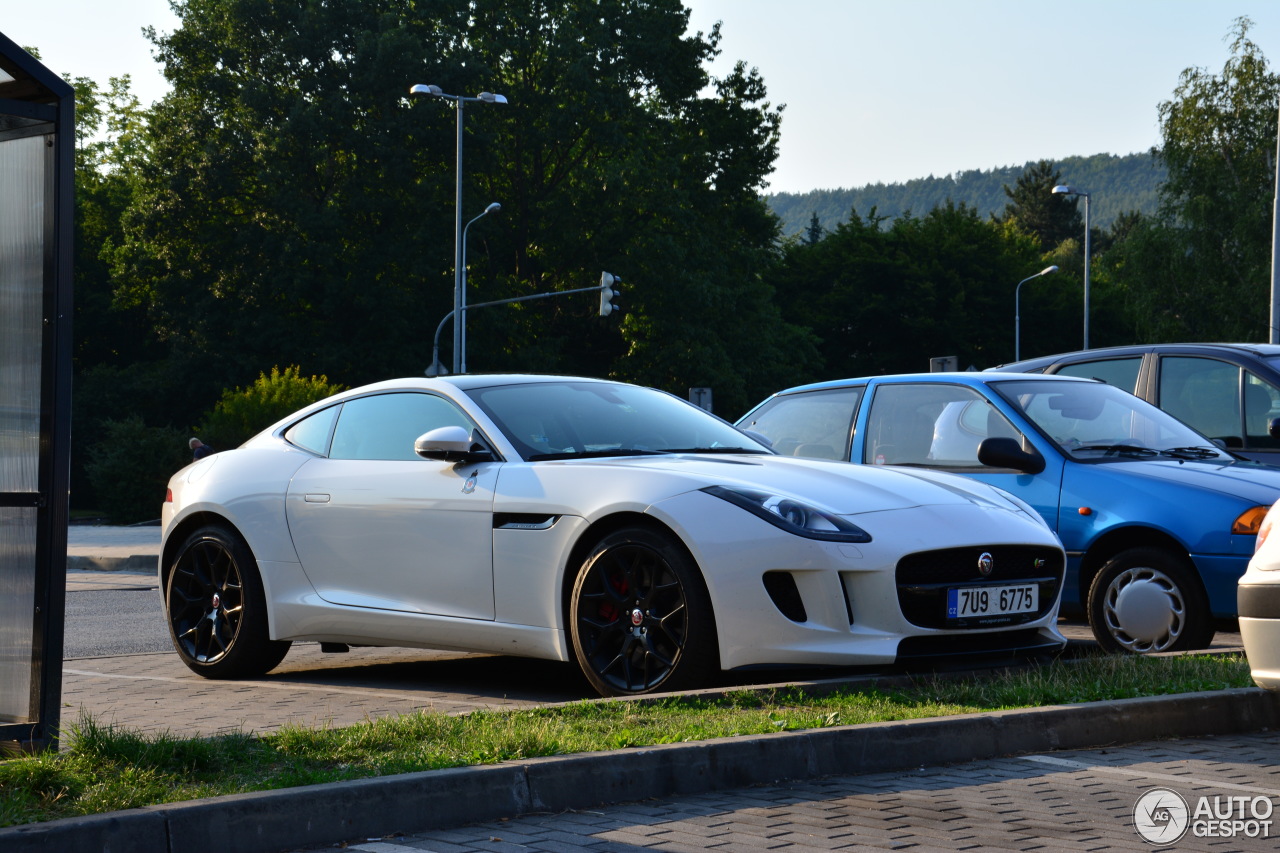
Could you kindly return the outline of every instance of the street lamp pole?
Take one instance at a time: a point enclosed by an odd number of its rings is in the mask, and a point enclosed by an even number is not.
[[[1082,197],[1085,203],[1084,214],[1084,239],[1083,324],[1083,349],[1088,350],[1090,346],[1090,336],[1089,332],[1090,318],[1090,273],[1091,251],[1090,210],[1090,194],[1076,189],[1068,185],[1057,185],[1051,191],[1055,194],[1074,195]]]
[[[463,167],[463,140],[464,106],[466,102],[475,102],[495,104],[508,104],[505,96],[482,91],[476,98],[444,93],[440,87],[429,84],[414,84],[410,89],[410,94],[423,94],[455,101],[457,115],[456,170],[455,224],[454,308],[454,330],[453,369],[455,374],[464,371],[465,315],[464,227],[462,220]]]
[[[1053,265],[1044,269],[1039,272],[1020,281],[1015,289],[1015,356],[1014,361],[1020,360],[1020,289],[1022,285],[1029,281],[1048,274],[1056,273],[1059,266]]]

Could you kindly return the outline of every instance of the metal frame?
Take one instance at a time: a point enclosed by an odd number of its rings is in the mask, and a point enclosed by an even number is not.
[[[0,723],[0,744],[29,751],[56,747],[59,736],[63,647],[70,440],[72,283],[74,223],[74,90],[4,35],[0,35],[0,141],[38,134],[48,138],[44,215],[43,300],[43,334],[41,343],[38,489],[36,493],[0,492],[0,506],[36,508],[36,537],[30,723]]]

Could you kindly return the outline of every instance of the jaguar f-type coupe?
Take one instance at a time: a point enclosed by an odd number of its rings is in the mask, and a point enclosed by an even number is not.
[[[612,381],[548,376],[464,375],[456,377],[394,380],[346,391],[305,408],[232,450],[205,457],[173,475],[164,506],[159,579],[173,644],[188,667],[209,678],[257,677],[279,664],[294,640],[332,644],[419,647],[574,661],[601,695],[628,695],[699,687],[723,670],[762,666],[883,665],[918,656],[1055,651],[1066,642],[1055,627],[1065,562],[1058,540],[1032,508],[999,489],[946,473],[860,466],[776,455],[765,441],[665,392]]]

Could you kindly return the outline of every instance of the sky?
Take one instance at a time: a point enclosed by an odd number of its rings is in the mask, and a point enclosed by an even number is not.
[[[1280,71],[1280,0],[784,0],[687,0],[691,29],[706,32],[721,21],[721,54],[709,71],[726,74],[738,60],[760,70],[773,104],[785,104],[779,157],[767,191],[796,193],[909,180],[1070,156],[1143,152],[1159,142],[1158,105],[1172,97],[1183,69],[1195,66],[1218,74],[1230,54],[1227,36],[1236,17],[1249,16],[1255,25],[1249,36]],[[130,74],[135,93],[147,104],[163,96],[167,86],[141,28],[150,26],[167,33],[178,25],[167,0],[0,0],[0,32],[21,45],[38,47],[45,65],[59,74],[90,77],[104,86],[109,77]]]

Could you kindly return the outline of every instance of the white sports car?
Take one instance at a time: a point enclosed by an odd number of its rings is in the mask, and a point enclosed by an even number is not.
[[[165,504],[159,578],[174,646],[189,668],[211,679],[259,675],[279,664],[293,640],[318,641],[337,651],[351,645],[400,646],[496,653],[575,661],[601,695],[627,695],[695,687],[720,670],[769,665],[884,665],[907,657],[1009,651],[1056,652],[1065,642],[1055,627],[1064,568],[1064,551],[1034,510],[999,489],[944,473],[861,466],[775,455],[766,445],[684,400],[656,390],[608,381],[547,376],[466,376],[388,381],[348,391],[307,407],[233,450],[204,458],[174,475]]]

